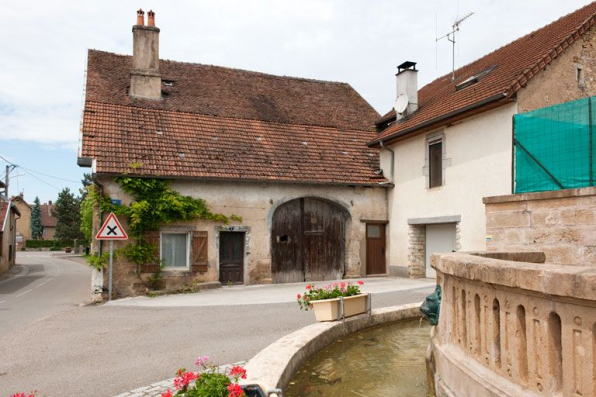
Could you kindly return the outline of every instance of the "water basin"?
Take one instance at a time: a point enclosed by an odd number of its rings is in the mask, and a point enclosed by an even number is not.
[[[430,325],[417,319],[405,320],[367,329],[350,335],[326,347],[314,356],[297,372],[284,394],[287,397],[355,396],[360,397],[405,397],[409,396],[422,397],[430,396],[426,372],[425,355],[429,342]]]

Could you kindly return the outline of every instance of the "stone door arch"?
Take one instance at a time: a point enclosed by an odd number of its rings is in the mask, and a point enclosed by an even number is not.
[[[278,207],[273,214],[271,234],[272,260],[272,277],[275,283],[280,283],[341,279],[345,271],[345,236],[346,226],[349,215],[346,210],[334,203],[322,199],[307,197],[289,201]]]

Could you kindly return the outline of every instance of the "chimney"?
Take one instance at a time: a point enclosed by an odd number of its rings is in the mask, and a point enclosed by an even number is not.
[[[137,10],[137,25],[133,25],[133,66],[131,73],[130,96],[136,98],[161,100],[161,76],[159,68],[159,34],[160,30],[155,26],[155,14],[152,10],[148,12],[148,26],[144,25],[144,12],[141,10]]]
[[[415,112],[418,108],[418,91],[416,62],[407,61],[398,66],[398,72],[396,76],[397,96],[394,108],[396,112],[396,122]]]

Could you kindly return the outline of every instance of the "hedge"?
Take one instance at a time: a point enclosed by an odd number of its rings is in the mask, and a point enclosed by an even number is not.
[[[47,248],[56,247],[63,248],[67,246],[72,246],[72,242],[67,242],[55,240],[27,240],[26,243],[26,247],[29,248]]]

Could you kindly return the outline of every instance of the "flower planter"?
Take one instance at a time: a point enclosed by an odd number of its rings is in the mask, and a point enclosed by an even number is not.
[[[316,321],[322,322],[323,321],[334,321],[339,319],[342,317],[341,308],[341,298],[331,299],[312,301],[310,303],[315,314]],[[345,317],[349,317],[367,312],[369,295],[368,293],[364,293],[344,298],[344,311]]]

